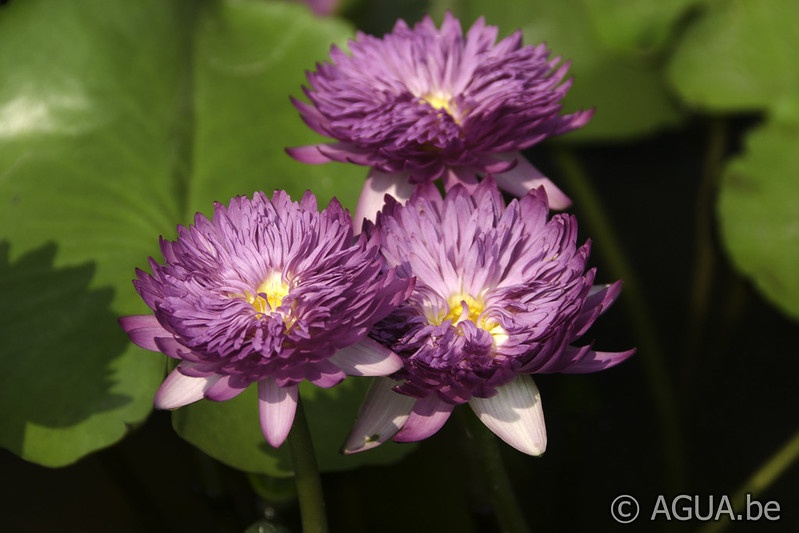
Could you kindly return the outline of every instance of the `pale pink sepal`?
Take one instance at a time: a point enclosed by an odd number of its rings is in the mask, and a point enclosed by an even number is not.
[[[148,350],[155,351],[160,351],[155,341],[155,337],[161,337],[172,338],[172,335],[162,327],[154,315],[133,315],[118,318],[119,324],[129,337],[134,344]]]
[[[292,425],[296,411],[298,396],[298,385],[283,387],[278,386],[274,378],[270,377],[258,382],[258,389],[260,421],[263,434],[268,443],[276,448],[283,444],[288,435]]]
[[[358,376],[386,376],[402,368],[403,364],[399,356],[392,351],[368,337],[351,346],[339,350],[328,360],[349,375]]]
[[[408,182],[408,175],[404,173],[384,173],[372,168],[369,172],[361,192],[355,214],[353,218],[353,226],[356,233],[361,231],[364,218],[374,222],[377,213],[383,208],[385,195],[388,194],[404,204],[411,196],[416,186]]]
[[[438,432],[451,415],[454,405],[442,401],[434,395],[432,395],[417,401],[407,420],[401,429],[392,439],[397,442],[415,442],[423,440]]]
[[[174,368],[166,378],[159,388],[154,399],[154,405],[160,409],[175,409],[190,404],[203,398],[205,391],[218,381],[221,376],[215,374],[203,377],[197,377],[187,376],[180,372],[178,368]]]
[[[543,186],[546,192],[550,209],[561,210],[568,208],[571,204],[571,199],[567,196],[536,168],[520,153],[496,155],[500,159],[517,158],[517,164],[511,170],[493,175],[497,186],[515,196],[520,197],[524,196],[532,189]]]
[[[389,439],[400,430],[408,418],[416,399],[394,392],[391,388],[398,383],[390,378],[376,378],[372,382],[360,410],[354,426],[347,438],[342,450],[343,454],[351,454],[374,448]]]
[[[489,398],[473,398],[468,402],[478,417],[488,428],[509,445],[524,453],[531,455],[541,455],[546,450],[547,438],[543,410],[539,391],[530,375],[518,375],[512,382],[497,388],[497,395]]]

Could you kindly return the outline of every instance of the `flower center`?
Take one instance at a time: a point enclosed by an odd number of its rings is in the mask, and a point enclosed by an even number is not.
[[[262,314],[275,311],[282,303],[283,298],[289,293],[289,285],[283,281],[282,276],[280,272],[271,272],[256,290],[256,294],[245,293],[245,298],[253,307],[257,313]]]
[[[469,294],[460,292],[454,294],[449,298],[448,303],[449,312],[434,318],[429,321],[438,326],[446,320],[450,320],[455,327],[462,322],[468,320],[472,321],[477,327],[486,331],[492,336],[495,346],[499,346],[508,340],[508,333],[495,319],[489,318],[481,317],[485,309],[485,306],[481,299],[475,298]]]
[[[483,304],[470,295],[463,293],[456,293],[451,296],[448,301],[449,311],[441,320],[441,322],[448,319],[455,325],[465,320],[470,320],[475,323],[477,323],[478,318],[484,309]]]
[[[459,120],[452,97],[448,94],[441,91],[434,91],[421,97],[421,100],[425,102],[436,110],[442,110],[452,117],[456,124],[459,124]]]

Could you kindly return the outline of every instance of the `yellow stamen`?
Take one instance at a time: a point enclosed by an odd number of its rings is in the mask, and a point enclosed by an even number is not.
[[[485,307],[484,302],[466,293],[459,292],[452,295],[448,301],[448,307],[449,311],[446,314],[442,313],[434,317],[430,317],[430,324],[439,325],[446,320],[451,320],[453,327],[466,320],[470,320],[478,327],[488,332],[493,337],[494,345],[499,346],[508,341],[508,334],[506,330],[500,326],[498,322],[494,319],[482,317]]]
[[[272,272],[261,284],[256,290],[256,294],[245,293],[245,298],[259,314],[264,314],[270,312],[274,312],[282,303],[283,298],[289,293],[289,285],[283,281],[282,276],[280,272]]]
[[[452,321],[453,325],[456,325],[464,320],[470,320],[476,323],[479,316],[483,310],[482,302],[480,302],[469,294],[457,293],[450,297],[448,302],[449,308],[449,312],[442,318],[442,322],[448,319]]]
[[[448,94],[439,91],[435,91],[422,96],[421,99],[437,110],[442,110],[452,117],[455,122],[459,123],[458,115],[457,115],[452,97]]]

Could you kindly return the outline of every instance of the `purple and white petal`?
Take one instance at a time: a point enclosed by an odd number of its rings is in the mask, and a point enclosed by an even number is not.
[[[519,375],[512,382],[497,388],[497,394],[489,398],[481,398],[473,397],[468,403],[478,417],[488,428],[509,445],[528,455],[542,455],[546,449],[547,438],[540,393],[532,378],[527,375]]]
[[[451,415],[454,405],[443,401],[433,394],[417,401],[407,420],[400,431],[394,435],[393,440],[397,442],[414,442],[426,439],[440,430]]]
[[[569,374],[580,374],[597,372],[617,365],[632,356],[637,351],[634,349],[618,352],[608,352],[589,350],[578,359],[573,361],[567,366],[559,370],[560,373]],[[566,352],[577,351],[575,347],[568,347]]]
[[[376,213],[382,209],[385,201],[385,196],[388,195],[403,203],[409,199],[415,187],[409,183],[406,173],[384,173],[377,170],[371,169],[362,189],[353,219],[354,228],[356,232],[360,232],[364,219],[374,221]]]
[[[179,368],[175,368],[170,373],[158,389],[154,399],[154,404],[156,408],[168,410],[175,409],[195,402],[203,398],[206,390],[207,390],[222,377],[218,375],[213,375],[202,377],[196,377],[184,375]]]
[[[155,338],[160,337],[172,338],[172,335],[162,327],[154,315],[132,315],[132,316],[119,317],[118,321],[123,330],[127,333],[131,341],[135,344],[145,349],[153,351],[159,351]]]
[[[268,443],[276,448],[283,444],[291,429],[296,411],[298,398],[298,385],[283,387],[277,385],[274,378],[269,377],[258,382],[259,415],[263,434]]]
[[[205,391],[204,396],[211,400],[220,402],[229,400],[241,394],[248,386],[243,384],[239,385],[231,385],[231,376],[228,375],[222,376]]]
[[[407,420],[416,400],[410,397],[396,393],[392,390],[396,382],[388,378],[376,378],[372,382],[360,409],[354,426],[350,432],[342,449],[343,454],[352,454],[374,448],[392,437],[400,430]]]
[[[546,177],[523,156],[519,153],[514,154],[503,154],[500,158],[509,160],[516,159],[517,163],[513,168],[505,172],[493,175],[498,186],[502,189],[517,197],[522,197],[530,191],[542,186],[546,192],[550,209],[557,210],[567,209],[571,204],[571,199],[556,186],[551,180]]]
[[[348,375],[357,376],[386,376],[402,368],[403,364],[401,359],[392,351],[368,337],[358,343],[339,350],[327,360],[337,366]]]

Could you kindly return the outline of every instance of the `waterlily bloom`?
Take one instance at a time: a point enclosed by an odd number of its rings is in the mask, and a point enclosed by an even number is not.
[[[546,449],[546,433],[540,395],[530,374],[543,373],[589,373],[611,367],[628,358],[634,351],[600,352],[589,346],[571,347],[618,296],[621,284],[594,285],[595,269],[586,269],[589,242],[578,247],[575,217],[560,214],[548,219],[547,195],[541,187],[506,205],[490,176],[470,192],[461,186],[453,186],[444,199],[432,184],[420,185],[405,206],[389,197],[375,224],[367,224],[365,231],[380,229],[383,255],[402,277],[416,277],[416,285],[409,299],[373,328],[372,337],[401,356],[405,365],[389,378],[379,378],[371,388],[344,448],[345,454],[369,449],[392,437],[396,441],[420,441],[439,431],[456,405],[468,403],[482,422],[507,443],[526,454],[539,455]]]
[[[146,349],[162,352],[180,362],[160,386],[155,398],[156,408],[174,409],[204,398],[221,401],[235,397],[253,383],[257,383],[261,426],[266,440],[276,448],[286,439],[295,415],[299,383],[305,379],[325,389],[339,383],[346,375],[383,376],[402,367],[398,356],[366,336],[375,322],[385,317],[408,295],[413,281],[399,278],[379,254],[379,235],[353,237],[351,216],[334,200],[319,213],[315,197],[308,191],[299,202],[293,202],[285,192],[276,191],[270,201],[263,193],[232,199],[228,207],[216,202],[211,221],[198,212],[191,227],[178,226],[177,241],[160,240],[165,265],[150,259],[152,275],[137,269],[136,289],[154,314],[122,317],[119,322],[134,343]]]
[[[561,102],[572,82],[564,81],[569,63],[560,64],[560,58],[550,59],[546,45],[523,46],[520,30],[497,42],[498,29],[478,19],[464,37],[460,22],[448,12],[439,30],[428,16],[412,28],[398,20],[392,32],[380,38],[360,33],[349,44],[349,54],[334,46],[330,54],[331,62],[317,65],[317,70],[307,75],[310,87],[304,89],[310,103],[292,100],[305,122],[317,132],[337,142],[286,149],[291,156],[305,163],[317,164],[332,161],[349,162],[372,167],[354,219],[371,218],[382,206],[385,191],[393,187],[406,201],[414,185],[441,178],[448,189],[458,182],[473,187],[481,175],[492,173],[500,187],[519,197],[536,186],[545,186],[552,209],[568,207],[570,200],[520,154],[520,150],[533,146],[549,136],[561,134],[583,126],[591,116],[592,110],[560,116]]]

